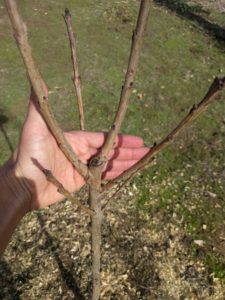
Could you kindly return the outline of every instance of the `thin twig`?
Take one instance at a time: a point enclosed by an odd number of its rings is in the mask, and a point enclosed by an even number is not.
[[[76,169],[84,178],[88,178],[88,169],[86,165],[80,161],[74,152],[72,148],[65,138],[63,132],[60,128],[56,120],[50,107],[46,97],[43,91],[43,81],[39,72],[36,66],[32,56],[32,51],[28,41],[27,33],[27,29],[25,24],[22,19],[18,11],[16,3],[14,0],[5,0],[5,2],[12,25],[14,29],[14,34],[17,44],[22,56],[29,78],[29,79],[37,97],[40,107],[40,111],[45,121],[56,140],[60,148]]]
[[[149,14],[151,1],[149,0],[141,0],[140,8],[136,28],[133,33],[131,49],[130,54],[127,71],[126,73],[124,85],[123,85],[120,97],[120,101],[116,115],[112,126],[108,134],[104,145],[100,153],[96,158],[99,160],[99,164],[102,171],[105,163],[106,163],[108,155],[113,146],[115,139],[118,134],[126,113],[133,87],[133,84],[136,73],[139,60],[140,52],[146,27]]]
[[[207,109],[210,103],[212,103],[215,98],[218,94],[225,86],[225,77],[220,79],[219,78],[215,78],[208,91],[204,98],[196,105],[194,105],[189,112],[184,118],[159,144],[154,145],[144,157],[129,169],[113,180],[109,182],[102,187],[102,191],[107,190],[120,182],[120,181],[129,179],[132,174],[135,174],[148,166],[152,161],[155,155],[157,154],[168,145],[172,143],[174,139],[178,134],[198,117],[201,113]]]
[[[84,130],[84,113],[82,96],[81,89],[81,83],[77,57],[76,44],[76,40],[75,35],[73,31],[72,24],[71,15],[69,9],[65,9],[64,19],[66,24],[69,39],[71,52],[71,57],[73,68],[73,72],[74,72],[72,80],[73,80],[74,85],[77,97],[77,101],[79,113],[80,127],[81,130]]]
[[[45,175],[47,180],[57,187],[57,191],[73,203],[74,203],[84,211],[90,215],[92,216],[95,214],[94,211],[88,208],[81,203],[78,199],[74,197],[72,193],[71,193],[67,190],[65,188],[55,177],[50,170],[44,169],[42,170]]]

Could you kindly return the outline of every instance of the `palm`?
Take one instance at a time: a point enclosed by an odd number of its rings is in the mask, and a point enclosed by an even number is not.
[[[34,119],[32,112],[33,108],[31,108],[32,121],[29,115],[25,124],[21,137],[20,147],[22,148],[18,154],[18,166],[23,165],[23,170],[21,175],[35,183],[36,193],[33,203],[34,208],[41,207],[51,204],[63,197],[57,192],[56,187],[47,181],[44,175],[39,168],[43,168],[51,170],[55,177],[70,191],[78,190],[85,183],[81,175],[75,170],[59,148],[55,140],[42,120],[37,129],[33,126]],[[92,151],[85,142],[85,140],[80,137],[80,132],[75,132],[71,133],[64,133],[69,142],[80,159],[85,163],[90,157]]]
[[[57,188],[46,180],[45,176],[41,170],[43,168],[51,170],[55,177],[71,192],[80,189],[85,182],[83,178],[79,174],[72,166],[59,148],[54,138],[49,131],[42,118],[34,106],[35,99],[34,95],[31,95],[32,100],[30,103],[28,113],[22,132],[19,145],[15,153],[14,158],[16,162],[16,171],[18,176],[28,179],[34,187],[33,197],[31,207],[33,209],[48,206],[63,197],[57,192]],[[139,137],[126,136],[122,136],[120,143],[115,150],[110,153],[110,160],[104,176],[108,179],[116,177],[142,157],[149,150],[143,146],[143,142]],[[79,158],[81,160],[86,163],[93,155],[97,153],[104,142],[104,134],[87,132],[76,131],[65,133],[65,136]]]

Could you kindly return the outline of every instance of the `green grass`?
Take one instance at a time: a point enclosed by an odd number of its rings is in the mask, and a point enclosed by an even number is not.
[[[137,1],[92,1],[88,0],[70,1],[54,1],[48,0],[40,2],[24,0],[19,3],[27,24],[35,58],[42,74],[52,92],[50,100],[59,121],[64,129],[78,128],[77,112],[74,103],[73,85],[70,79],[71,75],[70,53],[62,14],[65,7],[70,8],[78,41],[78,54],[81,72],[86,114],[86,127],[90,130],[101,130],[109,128],[116,110],[130,46],[130,39],[137,13]],[[208,35],[187,20],[182,19],[160,7],[154,6],[152,10],[135,86],[136,93],[133,93],[126,119],[121,130],[126,133],[141,135],[149,145],[161,139],[183,117],[193,104],[198,102],[207,90],[214,77],[225,71],[224,48]],[[206,239],[210,238],[219,239],[219,228],[224,227],[225,199],[225,162],[224,158],[225,128],[224,92],[218,101],[188,129],[182,133],[175,143],[158,156],[157,164],[145,172],[136,180],[139,192],[136,202],[138,208],[151,213],[158,211],[166,212],[169,219],[175,212],[180,222],[178,226],[183,226],[192,237]],[[25,115],[29,88],[20,56],[16,47],[2,1],[0,1],[1,40],[0,53],[0,113],[10,120],[3,125],[12,144],[16,146]],[[219,260],[217,253],[206,250],[205,261],[217,277],[223,278],[225,253],[221,255]],[[0,165],[4,162],[11,153],[4,136],[0,131]],[[221,15],[214,13],[212,18],[222,20]],[[142,99],[138,99],[138,94],[143,95]],[[202,230],[204,224],[207,229]]]

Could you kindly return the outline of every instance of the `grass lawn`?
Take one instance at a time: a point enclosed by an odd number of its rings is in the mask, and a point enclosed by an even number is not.
[[[194,289],[189,280],[190,289],[183,295],[190,299],[224,299],[225,261],[225,123],[225,93],[223,92],[204,114],[177,138],[174,144],[161,153],[152,167],[145,171],[130,184],[131,194],[136,196],[129,200],[134,204],[132,211],[141,215],[152,232],[163,232],[166,227],[175,238],[182,235],[185,240],[186,253],[194,265],[200,263],[210,279],[208,288],[212,286],[211,294],[204,294],[204,289],[199,281],[196,298],[191,298]],[[103,1],[99,0],[35,1],[22,0],[18,2],[28,27],[30,40],[36,61],[43,76],[49,87],[51,104],[62,127],[66,130],[78,128],[78,116],[74,101],[73,85],[70,78],[72,72],[68,42],[62,14],[66,6],[70,9],[78,42],[78,55],[82,80],[86,125],[87,130],[106,130],[111,125],[113,114],[116,110],[128,58],[131,34],[134,27],[138,8],[138,1]],[[224,45],[194,21],[181,16],[163,6],[154,5],[151,12],[143,50],[129,110],[121,132],[143,136],[147,145],[159,142],[189,110],[193,104],[201,100],[215,76],[225,76]],[[29,89],[24,68],[13,38],[12,32],[2,0],[0,2],[0,165],[9,157],[12,148],[16,147],[26,111]],[[15,293],[19,290],[21,299],[43,299],[46,289],[36,288],[33,279],[22,284],[17,281],[18,275],[22,271],[11,258],[15,245],[19,247],[21,230],[18,230],[6,254],[6,261],[17,270],[13,273]],[[107,293],[104,299],[179,299],[182,288],[174,292],[168,283],[167,293],[163,294],[159,283],[158,288],[159,298],[154,298],[150,291],[145,289],[140,293],[140,289],[123,298],[111,298]],[[213,12],[209,18],[223,26],[225,22],[225,14]],[[62,213],[63,203],[42,213],[54,218],[51,209],[58,214]],[[29,231],[29,223],[38,216],[34,214],[24,220],[21,229]],[[7,285],[1,288],[0,282],[0,295],[4,298]],[[6,268],[5,261],[0,264],[0,272]],[[159,271],[158,275],[163,283],[166,279]],[[56,239],[60,228],[56,226],[54,233]],[[29,293],[27,287],[34,290],[34,295]],[[62,291],[69,290],[69,286],[64,285]],[[3,281],[2,285],[8,282],[7,275]],[[34,270],[41,277],[40,270]],[[59,299],[77,299],[68,297]],[[169,255],[165,251],[164,258]],[[130,280],[131,287],[135,284]],[[73,237],[69,236],[72,243]]]

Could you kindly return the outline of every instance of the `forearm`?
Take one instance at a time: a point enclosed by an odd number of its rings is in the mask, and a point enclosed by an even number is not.
[[[16,176],[12,166],[8,166],[0,169],[0,255],[2,255],[15,229],[20,221],[23,217],[29,210],[31,193],[27,188],[28,184],[25,178],[19,178]]]

